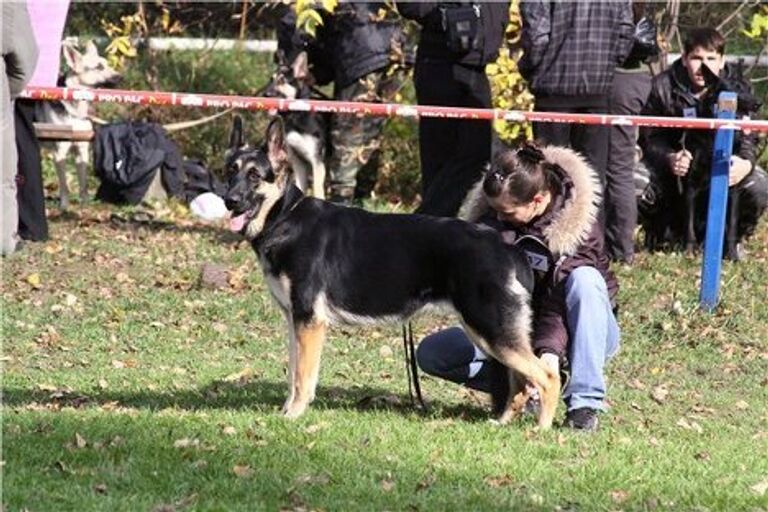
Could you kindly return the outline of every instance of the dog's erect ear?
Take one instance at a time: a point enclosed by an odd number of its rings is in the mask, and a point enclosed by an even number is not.
[[[235,115],[233,119],[233,124],[232,129],[230,135],[229,148],[233,150],[240,148],[244,145],[243,140],[243,126],[242,119],[239,115]]]
[[[277,170],[280,170],[287,159],[287,153],[285,145],[285,133],[283,119],[279,116],[275,116],[270,122],[267,128],[266,137],[267,154],[273,167]]]
[[[89,40],[87,44],[86,44],[84,56],[94,57],[98,57],[98,50],[96,46],[92,40]]]
[[[308,55],[306,51],[301,51],[294,60],[292,64],[292,69],[294,77],[298,80],[305,80],[309,74],[309,70]]]
[[[70,69],[75,70],[79,69],[83,56],[75,47],[70,44],[64,44],[62,48],[63,53],[66,63]]]

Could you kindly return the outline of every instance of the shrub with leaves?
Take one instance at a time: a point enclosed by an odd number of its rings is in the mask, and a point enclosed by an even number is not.
[[[533,108],[533,96],[528,89],[527,84],[517,68],[517,63],[522,53],[520,45],[522,22],[519,9],[519,0],[513,0],[510,6],[510,20],[505,32],[506,47],[501,49],[498,59],[485,68],[491,84],[494,106],[499,109],[529,111]],[[508,143],[512,143],[532,139],[532,127],[530,123],[512,123],[498,119],[494,124],[494,128],[502,140]]]

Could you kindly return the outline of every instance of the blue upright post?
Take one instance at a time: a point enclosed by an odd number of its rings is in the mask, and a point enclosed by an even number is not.
[[[719,128],[716,133],[713,153],[710,186],[710,191],[702,268],[702,278],[700,294],[700,307],[709,312],[713,311],[717,305],[719,300],[721,268],[727,204],[728,200],[728,179],[733,146],[734,132],[732,128]],[[721,92],[718,98],[718,106],[717,117],[721,119],[735,119],[737,103],[737,94],[732,92]]]

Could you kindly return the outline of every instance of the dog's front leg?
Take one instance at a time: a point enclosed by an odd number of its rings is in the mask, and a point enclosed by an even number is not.
[[[690,255],[695,252],[696,245],[695,222],[695,202],[696,192],[695,187],[690,178],[686,180],[685,193],[685,201],[686,215],[685,219],[686,223],[685,228],[685,252]]]
[[[319,373],[320,358],[323,344],[325,339],[327,327],[325,323],[317,321],[295,322],[295,340],[294,344],[295,358],[291,379],[292,385],[290,400],[285,406],[283,411],[285,416],[292,419],[298,417],[304,413],[310,402],[314,399]]]
[[[90,151],[90,143],[86,142],[78,142],[76,145],[76,166],[78,178],[80,203],[82,207],[88,200],[88,185],[87,181],[88,177],[88,170],[90,162],[89,149]]]
[[[69,208],[69,191],[67,183],[66,164],[66,159],[72,144],[69,142],[61,142],[56,144],[56,149],[53,157],[59,183],[59,195],[60,207],[63,211]]]
[[[286,321],[287,329],[288,366],[287,373],[288,380],[289,394],[282,408],[282,412],[284,415],[288,411],[289,407],[294,401],[295,393],[294,379],[296,374],[297,344],[295,329],[290,313],[288,311],[284,311]]]

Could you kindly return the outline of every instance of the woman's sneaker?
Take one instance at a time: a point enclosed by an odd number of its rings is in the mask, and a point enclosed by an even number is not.
[[[565,420],[564,426],[575,430],[579,430],[587,432],[593,432],[597,431],[599,422],[598,419],[598,411],[591,408],[585,407],[568,411]]]

